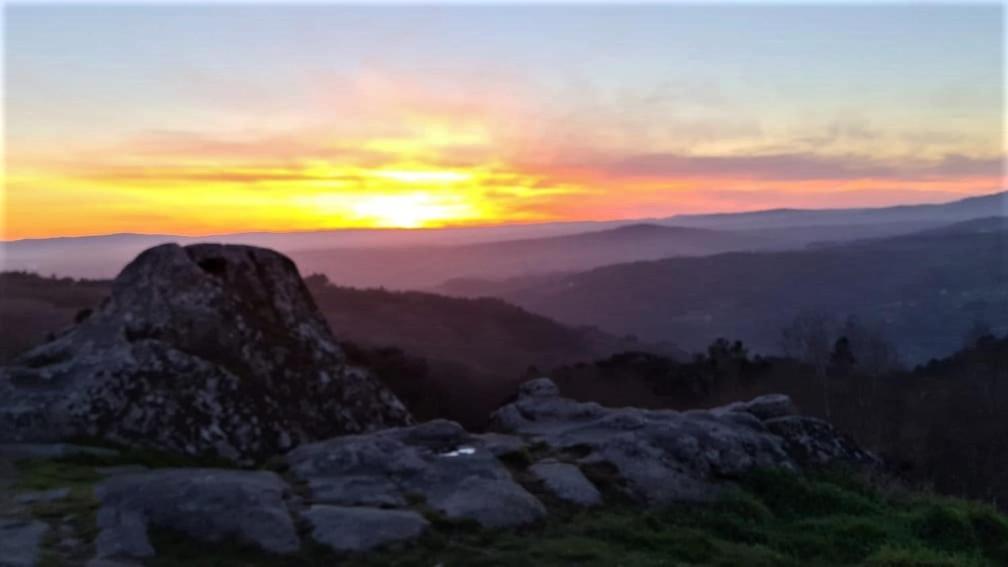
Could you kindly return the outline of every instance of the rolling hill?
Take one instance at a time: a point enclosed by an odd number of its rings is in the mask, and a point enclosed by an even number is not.
[[[174,241],[184,245],[199,242],[228,242],[272,247],[294,258],[305,273],[320,272],[342,286],[432,290],[447,281],[460,278],[496,279],[590,269],[611,264],[683,256],[700,256],[732,251],[787,250],[855,240],[907,234],[986,216],[1006,214],[1004,193],[934,205],[918,205],[873,209],[785,210],[598,222],[579,222],[436,229],[432,230],[356,229],[285,233],[251,233],[198,237],[167,235],[122,234],[88,237],[25,240],[0,243],[0,263],[4,270],[21,270],[72,277],[107,278],[117,273],[126,262],[148,246]]]
[[[948,353],[961,346],[962,337],[973,322],[983,320],[1000,332],[1008,329],[1008,231],[1002,219],[983,219],[904,236],[820,246],[800,251],[729,253],[696,258],[678,258],[613,265],[588,271],[491,282],[474,280],[454,281],[441,289],[448,293],[471,296],[495,296],[569,324],[594,325],[612,332],[638,335],[644,340],[668,340],[688,349],[701,348],[719,336],[741,339],[763,352],[778,350],[780,330],[801,312],[819,312],[839,319],[852,314],[880,328],[911,362]]]

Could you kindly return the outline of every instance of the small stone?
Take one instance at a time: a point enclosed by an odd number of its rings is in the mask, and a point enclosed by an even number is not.
[[[559,396],[559,389],[551,379],[543,377],[526,382],[521,385],[519,389],[519,397],[554,397]]]

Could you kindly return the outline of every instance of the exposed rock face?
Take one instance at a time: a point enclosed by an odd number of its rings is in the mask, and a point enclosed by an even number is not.
[[[284,499],[288,487],[276,474],[260,471],[239,471],[216,469],[170,469],[114,477],[98,486],[95,492],[102,504],[97,519],[100,531],[95,544],[98,558],[130,557],[135,558],[155,555],[148,536],[149,527],[169,529],[203,541],[211,542],[235,539],[275,553],[289,553],[299,550],[300,542]]]
[[[785,440],[785,447],[789,454],[802,466],[820,466],[839,461],[857,465],[870,466],[881,466],[881,462],[876,456],[860,448],[850,439],[837,432],[830,423],[815,418],[798,416],[781,416],[764,421],[765,426],[772,432]]]
[[[401,403],[365,371],[348,366],[290,259],[272,251],[255,247],[205,244],[182,247],[168,243],[145,251],[123,270],[114,283],[112,297],[71,331],[26,353],[0,375],[0,441],[48,440],[75,435],[97,436],[191,454],[215,452],[227,457],[245,460],[268,456],[307,441],[409,423],[409,414]]]
[[[529,523],[545,516],[545,509],[539,501],[513,480],[509,472],[487,445],[497,447],[501,438],[484,439],[469,434],[454,422],[437,420],[413,427],[393,429],[369,434],[348,436],[302,446],[288,454],[287,459],[292,475],[308,483],[313,502],[344,506],[405,507],[417,498],[449,519],[471,519],[487,527],[503,527]]]
[[[495,413],[492,420],[501,432],[470,434],[455,422],[437,420],[417,425],[343,436],[299,446],[284,456],[286,482],[273,472],[208,469],[175,469],[114,473],[96,487],[100,502],[95,567],[152,556],[149,528],[168,529],[204,542],[237,539],[278,554],[291,554],[302,548],[295,525],[306,528],[304,536],[340,554],[363,552],[420,538],[429,530],[432,518],[474,521],[484,528],[498,529],[528,525],[544,518],[548,509],[534,494],[542,495],[546,503],[588,507],[599,505],[617,489],[646,506],[711,499],[729,482],[758,467],[797,468],[838,462],[874,466],[878,461],[820,420],[795,415],[789,398],[775,395],[713,409],[682,412],[608,407],[561,398],[552,380],[539,379],[521,386],[518,398]]]
[[[684,412],[630,408],[606,408],[594,403],[584,403],[560,397],[553,381],[543,378],[522,385],[517,400],[494,413],[490,422],[499,431],[526,436],[529,440],[544,443],[554,451],[580,455],[576,463],[583,467],[606,467],[613,470],[615,478],[629,495],[642,501],[656,503],[710,499],[719,491],[721,479],[735,478],[755,468],[795,468],[800,464],[825,464],[831,462],[870,463],[875,459],[842,437],[820,420],[785,414],[793,413],[793,406],[786,396],[768,396],[707,411],[698,410]]]

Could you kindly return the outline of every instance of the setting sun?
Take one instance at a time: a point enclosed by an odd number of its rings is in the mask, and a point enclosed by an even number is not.
[[[352,214],[371,226],[385,228],[421,228],[441,225],[473,216],[473,208],[463,202],[453,202],[449,199],[437,198],[425,192],[400,195],[385,195],[361,198],[351,208]]]

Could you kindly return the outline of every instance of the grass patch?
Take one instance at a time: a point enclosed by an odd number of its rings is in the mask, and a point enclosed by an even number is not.
[[[116,455],[98,455],[85,453],[68,455],[63,457],[58,457],[50,460],[94,467],[105,467],[127,465],[139,465],[151,468],[176,468],[195,467],[218,468],[240,468],[235,462],[214,454],[191,456],[165,452],[155,449],[126,446],[108,442],[103,440],[83,439],[78,441],[83,445],[112,449],[116,451]]]
[[[949,553],[918,546],[886,546],[871,555],[866,561],[866,565],[870,567],[977,567],[989,565],[996,565],[980,557]]]
[[[448,522],[431,513],[432,529],[416,542],[358,556],[338,556],[310,540],[302,525],[303,551],[295,556],[279,558],[239,543],[193,544],[192,539],[158,531],[151,536],[160,556],[146,564],[161,567],[264,567],[268,565],[311,567],[336,564],[362,567],[479,566],[637,566],[680,565],[777,567],[866,565],[876,567],[981,567],[1005,565],[1008,519],[992,507],[944,497],[878,489],[869,482],[852,475],[829,473],[801,476],[783,472],[756,472],[726,491],[718,502],[706,504],[686,504],[648,509],[622,501],[612,501],[600,509],[586,510],[563,507],[553,509],[547,521],[516,530],[483,530],[469,522]]]
[[[60,488],[90,487],[101,478],[92,466],[82,465],[74,462],[61,459],[27,459],[17,461],[15,465],[18,472],[14,490],[19,492],[36,491],[42,491]]]
[[[96,516],[99,505],[91,485],[84,483],[69,486],[70,490],[66,497],[46,502],[37,502],[28,506],[31,516],[48,524],[50,528],[42,541],[39,562],[40,567],[54,567],[64,565],[82,565],[93,556],[93,542],[98,534]],[[80,543],[74,547],[60,547],[60,541],[63,536],[72,537]]]

